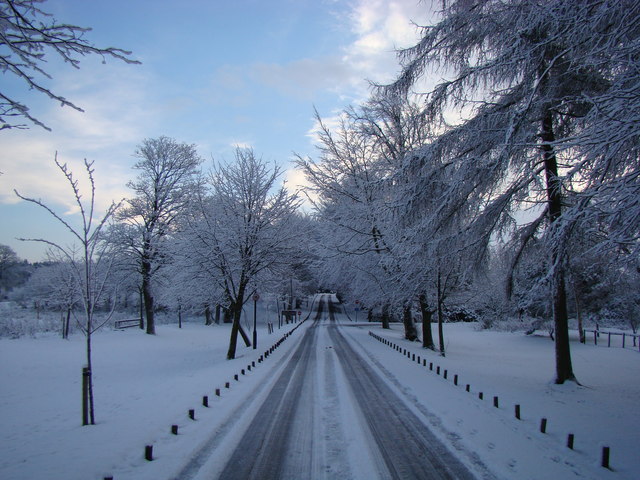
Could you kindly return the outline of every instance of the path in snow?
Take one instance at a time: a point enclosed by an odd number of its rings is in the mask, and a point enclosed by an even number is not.
[[[349,345],[335,322],[329,296],[324,296],[319,303],[317,315],[272,386],[223,468],[215,477],[226,480],[279,478],[284,479],[361,479],[389,478],[470,479],[474,478],[377,374],[365,359]]]

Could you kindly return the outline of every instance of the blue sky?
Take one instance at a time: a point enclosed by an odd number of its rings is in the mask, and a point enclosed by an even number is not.
[[[104,65],[99,58],[86,57],[78,71],[48,55],[47,71],[54,77],[44,84],[85,110],[84,114],[51,101],[4,75],[1,88],[27,104],[35,116],[52,128],[52,133],[38,127],[0,132],[0,243],[10,245],[20,257],[34,261],[45,257],[42,245],[17,241],[15,237],[44,237],[66,244],[72,241],[68,234],[35,206],[19,201],[12,191],[44,200],[71,222],[78,221],[67,184],[52,162],[56,151],[60,160],[69,164],[82,181],[81,159],[94,160],[99,208],[130,195],[125,183],[135,177],[133,152],[143,139],[164,135],[195,145],[204,160],[232,160],[235,145],[251,146],[257,154],[282,166],[289,185],[295,189],[304,181],[291,165],[292,154],[316,155],[313,143],[314,107],[330,122],[344,107],[363,100],[368,95],[368,80],[379,82],[391,81],[398,69],[394,48],[411,45],[418,37],[411,20],[424,25],[430,11],[429,1],[419,4],[417,0],[235,0],[186,0],[179,2],[164,0],[49,0],[41,6],[60,22],[93,28],[86,36],[95,46],[112,46],[130,50],[141,65],[129,65],[110,59]]]

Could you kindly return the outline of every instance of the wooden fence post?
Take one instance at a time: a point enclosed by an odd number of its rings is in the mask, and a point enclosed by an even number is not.
[[[605,468],[609,469],[610,467],[609,460],[610,462],[610,447],[606,446],[602,447],[602,460],[601,464],[603,468]]]

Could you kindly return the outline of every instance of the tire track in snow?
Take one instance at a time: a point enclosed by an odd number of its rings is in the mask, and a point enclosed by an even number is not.
[[[418,478],[422,479],[445,480],[459,479],[464,480],[475,478],[468,470],[435,436],[387,385],[343,337],[335,323],[328,326],[330,336],[336,347],[336,353],[367,424],[383,458],[391,478],[396,479]]]
[[[316,323],[305,332],[304,337],[257,413],[219,477],[220,479],[233,480],[281,478],[281,473],[287,451],[290,429],[298,407],[304,378],[311,356],[315,349]]]

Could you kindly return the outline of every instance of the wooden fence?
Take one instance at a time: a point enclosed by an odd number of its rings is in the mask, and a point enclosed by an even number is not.
[[[621,337],[621,344],[617,344],[623,348],[627,348],[627,343],[632,343],[631,347],[637,347],[640,352],[640,341],[638,341],[640,334],[595,330],[582,329],[583,331],[585,342],[592,336],[586,333],[593,334],[593,340],[595,345],[598,345],[598,341],[601,336],[604,337],[606,336],[607,346],[612,347],[612,335],[615,342],[615,337]],[[601,344],[604,339],[600,339]],[[626,341],[630,338],[631,342]]]

